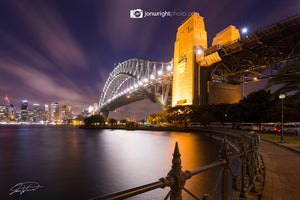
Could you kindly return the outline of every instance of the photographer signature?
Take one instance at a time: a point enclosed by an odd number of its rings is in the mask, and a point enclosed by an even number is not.
[[[40,184],[36,182],[22,182],[24,183],[19,183],[17,184],[11,188],[10,187],[10,191],[13,191],[8,195],[11,195],[15,193],[20,193],[20,195],[26,192],[38,190],[37,189],[44,186],[40,186]]]

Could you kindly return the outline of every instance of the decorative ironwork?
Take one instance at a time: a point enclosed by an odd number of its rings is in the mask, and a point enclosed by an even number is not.
[[[184,191],[195,199],[200,199],[185,188],[186,181],[196,175],[210,169],[217,167],[222,167],[217,182],[211,195],[205,194],[202,198],[202,200],[207,199],[214,196],[221,179],[222,177],[222,200],[228,200],[232,197],[229,191],[230,187],[230,174],[232,174],[234,195],[232,199],[247,199],[247,195],[251,192],[259,192],[255,187],[255,183],[258,179],[259,176],[262,171],[262,166],[260,161],[259,146],[259,137],[256,133],[251,136],[239,136],[238,138],[234,135],[230,138],[234,141],[242,139],[242,142],[240,150],[237,155],[232,155],[227,137],[225,135],[223,146],[220,153],[220,160],[210,164],[191,171],[182,171],[181,160],[181,155],[179,151],[178,143],[176,142],[173,156],[171,169],[165,178],[161,178],[156,182],[151,183],[141,186],[124,191],[101,197],[95,198],[92,200],[107,200],[124,199],[159,188],[170,187],[170,190],[164,199],[177,200],[182,200],[182,191]],[[236,159],[241,159],[240,165],[241,173],[233,175],[231,168],[231,162]],[[251,144],[246,149],[245,140]]]

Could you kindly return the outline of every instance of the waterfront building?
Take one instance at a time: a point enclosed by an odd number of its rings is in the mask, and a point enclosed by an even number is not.
[[[43,120],[43,110],[41,109],[39,104],[33,104],[33,114],[34,112],[33,116],[33,120],[34,122],[38,122],[42,120]]]
[[[67,116],[69,120],[73,119],[73,114],[72,107],[73,106],[69,105],[67,107]]]
[[[29,111],[28,106],[28,101],[26,100],[22,100],[21,103],[21,121],[24,122],[28,121],[28,109]]]
[[[55,102],[54,102],[52,103],[51,104],[50,117],[50,121],[53,122],[58,122],[59,120],[59,103]]]
[[[49,121],[49,113],[50,115],[49,109],[49,105],[45,104],[44,107],[43,117],[43,121]]]
[[[15,105],[11,104],[10,105],[8,108],[8,116],[9,120],[15,120],[16,111],[14,106]]]
[[[5,121],[7,117],[6,116],[6,106],[2,105],[0,105],[0,121]]]
[[[7,107],[8,109],[9,105],[9,100],[7,96],[7,94],[5,98],[4,97],[3,105]]]
[[[67,106],[65,105],[61,105],[61,111],[60,120],[63,121],[68,119],[67,116]]]

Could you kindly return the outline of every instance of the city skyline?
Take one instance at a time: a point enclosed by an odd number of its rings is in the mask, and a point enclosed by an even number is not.
[[[72,106],[69,104],[60,104],[57,102],[52,102],[49,104],[44,104],[30,103],[26,100],[21,100],[18,105],[10,103],[8,96],[4,96],[6,97],[0,101],[0,122],[10,123],[11,122],[27,122],[36,123],[43,122],[41,123],[48,122],[63,123],[65,122],[70,123],[74,116],[73,113]],[[81,113],[88,109],[83,109]]]
[[[212,38],[221,30],[230,25],[234,25],[239,29],[246,27],[251,32],[299,12],[299,5],[296,0],[263,1],[255,0],[241,1],[224,1],[216,0],[212,2],[186,1],[184,5],[178,1],[157,1],[153,2],[127,1],[111,1],[101,2],[91,1],[87,3],[83,1],[75,1],[71,2],[55,0],[31,3],[24,1],[1,1],[0,6],[1,11],[0,36],[0,97],[7,95],[11,98],[13,104],[19,103],[22,99],[26,99],[30,102],[72,102],[76,114],[99,100],[102,89],[109,74],[118,63],[131,58],[142,58],[163,61],[170,61],[173,56],[173,51],[177,28],[187,16],[159,17],[149,17],[142,19],[130,19],[130,10],[139,8],[146,11],[154,11],[199,12],[204,18],[208,39],[208,46],[211,46]],[[160,112],[161,107],[147,100],[132,104],[119,109],[111,116],[119,116],[119,118],[130,115],[138,120],[151,113]],[[263,87],[264,82],[245,84],[246,94]]]

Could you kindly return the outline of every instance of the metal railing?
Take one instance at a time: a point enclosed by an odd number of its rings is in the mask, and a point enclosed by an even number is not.
[[[257,180],[261,180],[262,164],[259,152],[259,135],[253,135],[250,137],[241,137],[241,143],[239,152],[235,155],[232,155],[227,137],[225,135],[223,146],[220,152],[220,158],[218,161],[191,171],[182,171],[181,160],[181,155],[179,151],[178,143],[176,142],[172,160],[172,165],[171,169],[166,177],[161,178],[156,182],[154,182],[127,190],[123,191],[100,197],[93,198],[92,200],[109,200],[124,199],[159,188],[170,187],[170,190],[165,197],[164,200],[170,199],[171,200],[182,200],[182,191],[186,192],[195,199],[201,199],[197,197],[184,187],[187,180],[198,174],[213,168],[221,166],[222,168],[213,191],[211,195],[206,194],[201,198],[204,200],[213,199],[221,180],[222,180],[222,200],[226,200],[233,199],[247,199],[248,194],[250,191],[254,192],[258,192],[255,184]],[[231,169],[232,160],[240,158],[240,166],[238,174],[234,175]],[[230,172],[232,176],[232,187],[234,195],[230,193]],[[246,147],[245,140],[248,141],[248,147]]]

